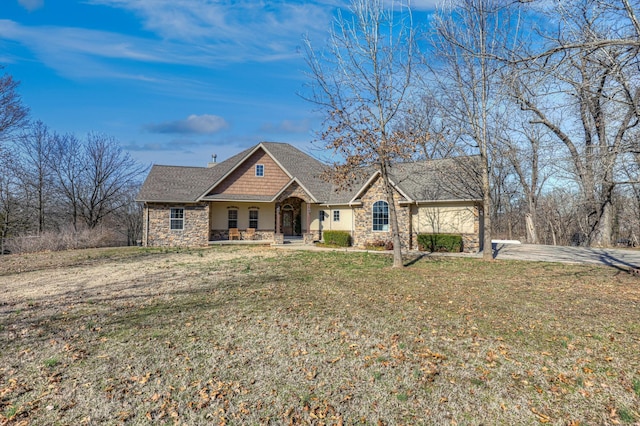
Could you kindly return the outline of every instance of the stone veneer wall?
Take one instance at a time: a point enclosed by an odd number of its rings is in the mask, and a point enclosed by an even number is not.
[[[463,251],[467,253],[475,253],[479,252],[481,247],[480,234],[480,226],[481,228],[480,219],[480,210],[483,208],[475,204],[473,213],[474,215],[474,234],[463,234]]]
[[[361,199],[363,206],[354,208],[354,216],[353,245],[363,247],[368,243],[381,240],[386,242],[392,240],[391,223],[389,223],[389,231],[373,231],[372,214],[372,208],[374,203],[381,200],[386,202],[386,196],[381,178],[378,178],[369,188]],[[396,208],[400,238],[403,249],[410,249],[410,245],[411,227],[410,206],[399,206],[400,195],[394,192],[394,201]]]
[[[170,204],[148,204],[145,209],[145,217],[147,221],[148,233],[144,240],[147,246],[188,246],[192,247],[208,245],[209,231],[209,203],[199,203],[197,204],[184,205]],[[170,208],[184,208],[184,230],[170,230]]]

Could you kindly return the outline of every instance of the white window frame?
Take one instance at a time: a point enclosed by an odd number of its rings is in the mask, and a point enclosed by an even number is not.
[[[255,169],[255,176],[258,177],[264,177],[264,175],[265,169],[264,164],[256,164]]]
[[[319,222],[324,222],[326,215],[324,210],[319,210]]]
[[[389,232],[389,206],[387,202],[383,200],[377,200],[372,206],[372,232]],[[385,221],[381,221],[381,219],[384,219],[383,212],[379,212],[381,213],[376,212],[376,206],[380,204],[380,203],[384,203],[386,206],[386,224]],[[382,216],[376,220],[376,215]],[[377,225],[380,229],[376,229]]]
[[[333,213],[333,222],[339,222],[340,220],[340,210],[334,210]]]
[[[185,209],[182,207],[175,207],[170,209],[170,231],[180,231],[184,230]]]
[[[256,209],[253,209],[249,210],[249,228],[257,229],[258,228],[259,220],[259,211]],[[252,214],[255,214],[255,218],[252,218]],[[252,222],[255,222],[255,226],[252,226]]]
[[[238,213],[238,209],[229,209],[228,212],[228,229],[235,228],[237,229],[238,227],[238,218],[239,214]],[[236,213],[235,214],[235,218],[231,218],[232,212]],[[231,221],[235,221],[235,226],[231,226]]]

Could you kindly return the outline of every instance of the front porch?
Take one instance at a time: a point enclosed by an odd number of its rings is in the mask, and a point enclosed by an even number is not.
[[[319,206],[311,200],[303,198],[304,194],[281,194],[276,201],[262,202],[258,200],[250,201],[209,201],[209,225],[208,244],[293,244],[298,243],[311,244],[320,238],[318,218]]]

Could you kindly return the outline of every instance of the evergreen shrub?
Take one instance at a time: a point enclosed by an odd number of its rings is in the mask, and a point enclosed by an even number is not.
[[[349,247],[351,244],[351,236],[349,232],[345,231],[324,231],[323,233],[324,243],[330,245],[335,245],[341,247]]]
[[[438,252],[461,252],[463,247],[462,239],[462,235],[444,234],[418,234],[417,238],[419,249],[423,251]]]

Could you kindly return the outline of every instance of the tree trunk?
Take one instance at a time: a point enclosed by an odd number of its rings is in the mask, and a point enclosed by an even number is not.
[[[526,213],[525,215],[526,231],[526,235],[527,233],[526,239],[527,243],[538,244],[538,239],[537,232],[532,213]]]
[[[386,164],[383,164],[381,168],[381,176],[385,190],[389,211],[389,218],[392,236],[393,248],[393,268],[400,268],[404,267],[399,229],[396,206],[394,199],[394,189],[390,183]]]
[[[613,204],[608,200],[602,207],[600,215],[589,237],[589,246],[594,247],[612,247],[612,242],[613,214]]]

